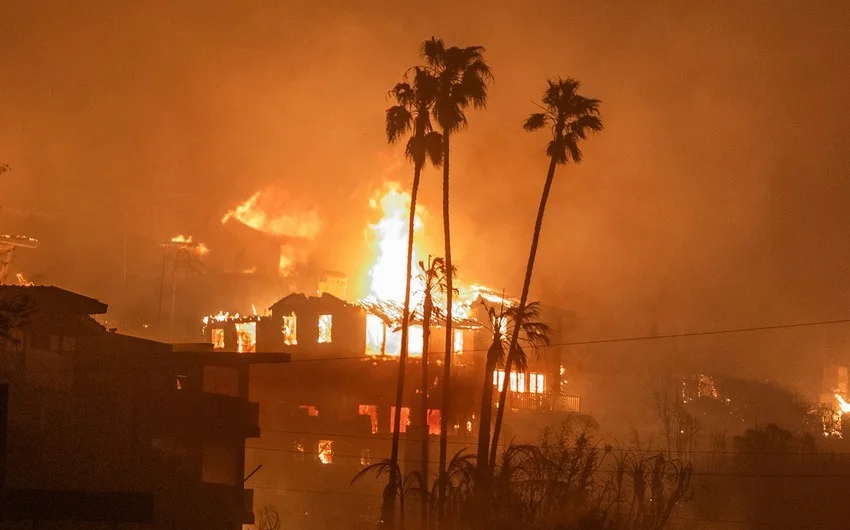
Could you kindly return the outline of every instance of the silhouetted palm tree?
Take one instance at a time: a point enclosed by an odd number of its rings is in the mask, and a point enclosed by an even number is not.
[[[421,306],[416,312],[420,312],[422,316],[423,344],[421,363],[421,415],[420,419],[422,427],[421,452],[421,484],[423,489],[427,491],[428,485],[430,452],[429,447],[428,388],[430,384],[428,370],[430,350],[430,332],[432,319],[436,316],[437,320],[446,316],[440,311],[439,306],[434,306],[434,296],[447,291],[447,271],[444,260],[439,257],[432,260],[429,256],[427,268],[424,262],[419,262],[420,273],[419,282],[423,287],[423,298]],[[427,496],[422,496],[421,526],[426,529],[429,509]]]
[[[485,108],[488,86],[492,79],[491,71],[483,57],[484,48],[480,46],[464,47],[446,47],[441,39],[432,38],[422,44],[422,55],[426,59],[428,69],[437,80],[437,93],[433,107],[433,115],[442,132],[443,196],[443,216],[446,268],[452,270],[449,204],[449,160],[451,135],[461,130],[467,123],[465,112],[470,105],[476,108]],[[446,338],[443,381],[443,395],[441,409],[441,423],[438,492],[438,510],[441,517],[445,511],[445,477],[450,393],[451,361],[453,345],[452,318],[452,279],[449,275],[447,283],[447,301]]]
[[[400,140],[403,135],[410,133],[405,150],[406,157],[413,162],[414,169],[409,216],[405,295],[401,325],[401,345],[399,361],[392,439],[392,445],[390,462],[393,467],[397,467],[405,370],[408,353],[410,310],[410,299],[415,212],[418,195],[421,172],[428,159],[437,167],[442,162],[442,136],[432,128],[430,115],[434,100],[437,80],[424,68],[413,68],[411,82],[406,81],[398,84],[390,92],[396,103],[386,111],[386,135],[390,144]],[[385,505],[382,520],[386,524],[393,524],[394,500],[389,503]],[[395,490],[396,474],[389,472],[390,489]]]
[[[172,284],[170,322],[170,340],[174,338],[174,324],[176,295],[177,275],[197,275],[202,273],[204,269],[203,261],[199,258],[198,254],[189,248],[179,248],[173,256],[172,261]]]
[[[529,302],[524,309],[523,318],[517,318],[519,307],[515,305],[507,306],[503,301],[498,307],[481,301],[488,315],[487,329],[491,332],[492,338],[486,358],[480,415],[477,468],[485,481],[490,475],[488,454],[493,403],[494,375],[497,366],[506,362],[506,356],[515,327],[520,323],[519,337],[513,357],[517,372],[525,372],[527,367],[527,350],[537,351],[539,346],[549,345],[551,328],[539,320],[540,310],[539,302]],[[510,372],[506,370],[501,389],[509,385]]]
[[[533,114],[524,122],[524,130],[534,131],[547,125],[551,126],[552,138],[547,145],[546,152],[550,159],[548,170],[537,214],[532,240],[518,311],[520,318],[524,315],[533,268],[541,231],[544,213],[557,165],[564,165],[570,161],[577,164],[581,162],[582,154],[579,143],[587,138],[588,133],[602,130],[603,126],[599,111],[600,100],[584,97],[576,93],[580,83],[572,78],[560,79],[550,80],[543,96],[543,112]],[[490,468],[494,467],[497,452],[498,440],[503,419],[507,390],[505,385],[501,392],[496,417],[489,458]],[[518,325],[513,329],[505,370],[509,374],[522,325]]]

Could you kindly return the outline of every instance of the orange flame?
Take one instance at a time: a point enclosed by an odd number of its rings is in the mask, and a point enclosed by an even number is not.
[[[280,192],[271,189],[264,191],[258,191],[224,215],[221,220],[222,224],[234,219],[252,228],[271,235],[285,237],[296,237],[308,239],[314,239],[318,233],[321,226],[318,215],[315,211],[294,211]]]
[[[399,302],[403,301],[405,292],[406,261],[408,240],[408,228],[410,201],[410,195],[402,191],[397,183],[390,183],[370,200],[371,209],[381,214],[381,219],[370,227],[377,249],[376,260],[369,271],[370,283],[369,294],[380,299]],[[414,219],[414,231],[420,231],[423,225],[419,213]],[[417,245],[414,238],[414,247],[413,264],[417,259]],[[412,286],[412,292],[421,291],[421,287]],[[417,206],[417,212],[422,212],[421,208]]]

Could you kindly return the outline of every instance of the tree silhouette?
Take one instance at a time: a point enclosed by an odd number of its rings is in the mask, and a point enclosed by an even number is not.
[[[539,302],[530,302],[525,306],[523,318],[518,318],[518,306],[507,306],[503,301],[498,307],[481,301],[488,316],[488,323],[486,327],[491,334],[491,342],[486,357],[480,416],[477,466],[482,478],[482,484],[486,484],[486,480],[490,474],[488,454],[493,403],[494,375],[497,365],[505,363],[514,329],[519,323],[519,338],[514,353],[514,363],[519,372],[526,372],[528,358],[527,350],[538,352],[538,347],[549,344],[551,328],[539,320],[540,310]],[[505,380],[502,385],[503,389],[509,385],[509,372],[505,371]]]
[[[564,165],[570,161],[577,164],[581,162],[582,154],[579,144],[586,139],[589,132],[601,131],[603,127],[599,111],[600,100],[583,97],[576,92],[580,85],[578,81],[570,78],[550,80],[543,96],[543,112],[533,114],[524,122],[524,130],[534,131],[547,125],[551,127],[552,139],[548,142],[546,152],[550,161],[537,215],[518,310],[520,320],[524,313],[546,206],[557,165]],[[503,419],[507,392],[507,386],[503,386],[499,400],[490,452],[490,468],[494,465],[496,456],[500,431]],[[514,355],[522,326],[517,324],[513,331],[505,367],[506,374],[510,372],[511,367],[515,360]]]
[[[414,68],[410,81],[398,83],[390,92],[396,103],[386,111],[386,133],[389,144],[401,139],[403,135],[410,133],[405,149],[405,155],[414,164],[414,171],[409,214],[404,303],[401,324],[401,344],[396,394],[390,463],[393,468],[398,466],[399,443],[405,371],[408,353],[413,245],[415,213],[422,170],[428,160],[438,167],[441,162],[441,135],[432,128],[430,114],[434,101],[436,85],[436,79],[424,68]],[[382,521],[386,524],[392,524],[395,501],[391,497],[389,503],[385,497]],[[397,474],[388,472],[389,489],[395,491]]]
[[[492,79],[491,71],[483,57],[484,48],[480,46],[464,47],[446,47],[443,41],[433,37],[422,44],[422,55],[426,59],[428,71],[437,79],[436,94],[432,112],[435,120],[442,132],[442,150],[443,184],[442,194],[445,253],[445,262],[448,270],[453,270],[451,251],[451,240],[449,206],[450,144],[451,135],[458,132],[467,125],[466,110],[471,105],[475,108],[485,108],[488,86]],[[438,491],[438,511],[441,518],[445,512],[446,492],[446,464],[452,349],[454,344],[452,330],[452,298],[453,282],[450,274],[447,279],[447,300],[446,339],[443,380],[443,395],[442,399]]]
[[[171,261],[172,282],[170,324],[170,339],[173,340],[176,297],[176,288],[178,275],[188,276],[201,274],[204,269],[203,261],[199,258],[197,254],[190,249],[185,247],[177,249]]]

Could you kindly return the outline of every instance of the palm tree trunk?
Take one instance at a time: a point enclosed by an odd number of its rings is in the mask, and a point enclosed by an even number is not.
[[[453,342],[452,323],[453,269],[451,254],[450,223],[449,208],[449,169],[450,135],[448,130],[443,128],[443,218],[445,251],[446,279],[447,288],[446,295],[446,338],[442,385],[441,424],[439,451],[438,517],[441,521],[445,517],[446,497],[446,477],[447,445],[452,353]]]
[[[520,301],[505,365],[505,374],[506,383],[511,372],[515,351],[517,346],[529,290],[545,210],[555,173],[556,165],[555,159],[551,158],[536,219],[530,251]],[[509,385],[504,384],[501,391],[495,422],[489,458],[490,469],[494,469],[497,455],[498,441],[505,411],[506,397]]]
[[[423,311],[423,344],[421,374],[422,425],[421,458],[421,478],[422,482],[421,509],[421,530],[426,530],[428,526],[428,497],[426,493],[428,489],[429,463],[429,446],[430,440],[429,436],[428,407],[428,364],[430,333],[430,322],[432,311],[432,297],[429,280],[426,275],[425,296]]]
[[[482,392],[479,426],[477,467],[481,473],[479,478],[483,478],[487,473],[486,471],[488,463],[488,453],[490,438],[490,428],[492,416],[493,402],[493,392],[494,388],[493,377],[498,359],[497,345],[495,341],[500,340],[498,336],[494,336],[494,342],[488,351],[485,364],[484,380]]]
[[[403,400],[405,371],[408,353],[410,309],[410,299],[412,268],[413,242],[415,213],[421,170],[421,165],[416,164],[414,170],[414,177],[412,186],[409,219],[404,308],[401,326],[401,345],[399,357],[399,364],[393,426],[391,456],[391,469],[400,469],[398,463],[401,426],[401,412]],[[394,524],[395,501],[388,503],[384,501],[382,522],[386,525]],[[390,473],[390,485],[393,492],[395,490],[396,473]]]

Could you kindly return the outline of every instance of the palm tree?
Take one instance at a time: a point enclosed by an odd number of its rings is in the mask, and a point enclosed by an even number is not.
[[[448,270],[453,270],[451,247],[449,205],[449,171],[450,139],[452,134],[458,132],[467,125],[465,111],[471,105],[475,108],[485,108],[488,86],[492,79],[491,71],[483,57],[484,48],[480,46],[464,47],[446,47],[442,40],[433,38],[423,43],[422,54],[426,60],[428,69],[437,80],[436,95],[432,110],[434,118],[442,132],[443,198],[443,217],[445,252],[445,262]],[[452,279],[450,274],[447,279],[447,307],[446,331],[441,418],[439,468],[438,511],[441,518],[445,514],[446,491],[446,467],[451,368],[453,344],[452,319]]]
[[[557,166],[571,161],[576,164],[581,163],[582,155],[579,143],[587,138],[588,133],[601,131],[603,127],[599,111],[600,100],[584,97],[576,93],[580,85],[578,81],[570,78],[550,80],[543,96],[542,112],[532,114],[524,123],[524,130],[534,131],[547,125],[551,126],[552,138],[547,145],[546,151],[550,161],[537,215],[532,240],[518,311],[520,322],[514,328],[505,367],[506,374],[510,372],[519,338],[519,333],[522,328],[521,320],[524,315],[545,209]],[[507,392],[507,386],[502,386],[491,445],[490,458],[490,469],[494,467],[499,436],[502,423]]]
[[[423,338],[423,346],[421,362],[421,423],[422,427],[421,454],[421,469],[420,473],[423,490],[427,490],[428,486],[430,451],[429,446],[428,397],[429,376],[428,371],[430,348],[430,331],[432,319],[436,315],[437,321],[442,317],[439,307],[435,307],[433,301],[434,296],[446,292],[447,272],[444,259],[438,257],[433,259],[429,258],[427,268],[423,261],[419,262],[420,271],[419,282],[423,287],[423,300],[421,307]],[[422,495],[421,524],[422,528],[427,528],[428,508],[428,496]],[[416,312],[420,312],[419,307]]]
[[[180,274],[185,275],[195,275],[203,273],[203,262],[191,248],[184,247],[177,250],[172,259],[172,272],[170,326],[170,339],[173,340],[177,276]]]
[[[413,162],[414,169],[409,216],[405,292],[404,304],[401,325],[401,343],[396,393],[390,464],[394,468],[398,467],[399,442],[405,371],[408,353],[413,245],[415,213],[421,172],[428,159],[436,166],[440,166],[442,136],[432,129],[430,115],[435,95],[436,79],[424,68],[413,68],[412,82],[398,83],[390,92],[396,103],[386,111],[386,134],[389,143],[394,143],[410,131],[405,150],[406,157]],[[393,524],[395,500],[390,497],[390,502],[385,498],[382,521],[386,524]],[[398,474],[389,473],[389,490],[394,490]]]
[[[519,322],[519,338],[514,353],[514,364],[518,372],[526,372],[528,359],[527,349],[537,352],[539,347],[549,345],[551,328],[539,320],[540,310],[539,302],[529,302],[524,309],[523,318],[518,318],[520,308],[515,305],[507,305],[504,301],[497,307],[481,301],[488,316],[488,329],[493,336],[486,357],[480,416],[477,467],[482,479],[482,485],[490,475],[488,454],[493,403],[494,375],[497,366],[506,362],[506,355],[514,330]],[[506,369],[502,389],[509,386],[509,373]]]

